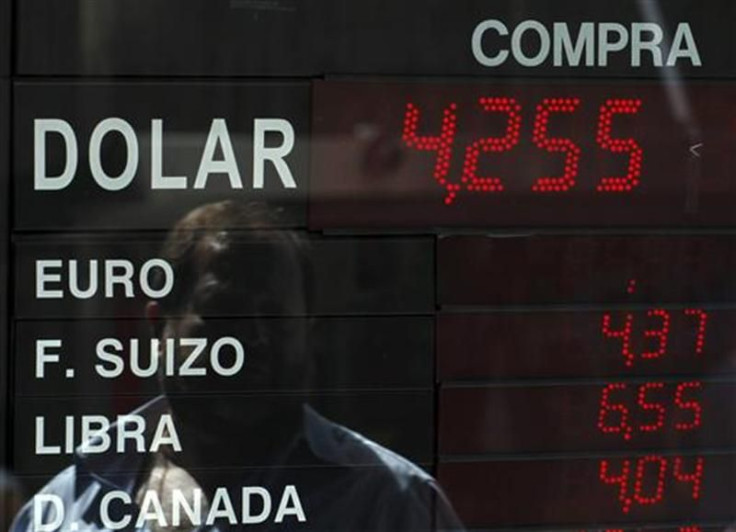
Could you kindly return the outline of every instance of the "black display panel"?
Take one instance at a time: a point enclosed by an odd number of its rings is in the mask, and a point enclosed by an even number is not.
[[[438,377],[440,381],[507,380],[533,378],[670,375],[692,375],[697,374],[736,375],[736,341],[732,335],[736,325],[736,310],[702,308],[652,307],[623,310],[587,310],[548,312],[496,312],[481,314],[441,313],[437,320],[437,349]]]
[[[339,20],[337,2],[322,0],[310,6],[291,0],[280,0],[276,3],[240,2],[209,2],[205,0],[188,0],[184,3],[167,0],[139,1],[123,6],[113,1],[75,1],[65,5],[42,0],[19,6],[19,26],[46,36],[42,39],[21,37],[18,42],[20,73],[25,74],[61,75],[70,73],[96,75],[206,75],[225,76],[237,74],[260,75],[306,75],[318,72],[321,60],[333,44],[323,32],[332,16]]]
[[[7,463],[0,463],[0,515],[6,486],[2,466],[23,485],[26,499],[54,477],[47,494],[69,495],[64,523],[37,532],[125,529],[174,530],[174,522],[117,527],[99,523],[104,491],[119,489],[112,518],[135,516],[150,494],[162,499],[167,513],[179,487],[203,489],[206,504],[221,510],[218,520],[179,529],[247,530],[241,487],[260,486],[272,494],[272,514],[252,530],[395,531],[723,532],[736,523],[736,292],[735,133],[736,48],[733,1],[658,0],[505,2],[434,0],[125,0],[0,0],[0,77],[12,73],[13,105],[0,125],[0,165],[7,173],[0,185],[0,286],[0,400]],[[309,520],[274,519],[280,493],[288,485],[298,490]],[[154,446],[172,435],[154,422],[170,415],[184,449]],[[228,522],[220,497],[232,498],[236,516]],[[147,401],[144,435],[136,410]],[[0,110],[10,105],[0,79]]]
[[[695,523],[689,523],[686,525],[678,526],[674,525],[667,527],[654,527],[650,526],[642,527],[628,527],[624,528],[618,527],[615,530],[623,532],[644,532],[648,531],[665,532],[715,532],[722,529],[722,527],[712,526],[705,526]],[[587,530],[604,530],[598,527],[592,526]]]
[[[439,528],[433,510],[439,506],[436,487],[418,475],[407,485],[394,485],[387,477],[383,463],[354,466],[325,465],[246,468],[233,468],[218,472],[208,471],[196,472],[205,484],[221,483],[232,486],[244,486],[251,490],[267,485],[271,503],[270,512],[264,512],[263,521],[274,528],[295,527],[307,531],[320,531],[357,530],[375,532],[424,532]],[[139,515],[144,515],[143,523],[156,522],[155,518],[118,498],[109,505],[107,513],[100,505],[94,504],[82,515],[77,512],[68,512],[62,529],[67,530],[74,525],[92,523],[97,526],[107,522],[116,526],[128,517],[134,524]],[[128,487],[135,477],[130,474],[111,474],[104,471],[104,464],[92,463],[95,468],[90,473],[84,472],[77,476],[79,489],[86,493],[95,487],[95,480],[101,476],[110,487]],[[260,516],[264,506],[262,497],[251,495],[247,500],[240,489],[228,491],[228,500],[237,516],[235,522],[243,515]],[[278,518],[278,506],[290,485],[299,496],[304,514],[304,521],[300,523],[294,515]],[[195,522],[209,523],[218,527],[228,525],[228,517],[216,512],[211,520],[209,509],[200,507],[193,513]],[[410,509],[394,503],[405,494],[405,489],[410,489],[414,497]],[[252,526],[258,523],[246,522],[244,526]],[[361,503],[355,508],[356,497]]]
[[[722,527],[712,526],[706,526],[696,523],[690,523],[680,526],[674,525],[667,527],[648,526],[632,527],[621,527],[617,525],[616,528],[602,528],[600,524],[592,525],[587,529],[554,529],[560,532],[573,532],[574,530],[579,532],[596,531],[601,532],[605,530],[615,530],[618,532],[715,532],[722,529]]]
[[[0,76],[4,77],[10,75],[12,55],[11,46],[11,0],[0,0]]]
[[[8,285],[9,245],[8,225],[9,221],[8,202],[10,175],[9,147],[10,141],[10,102],[9,83],[0,79],[0,247],[0,284],[5,292]],[[0,297],[0,426],[5,428],[8,418],[7,413],[9,384],[9,357],[4,354],[9,352],[10,342],[8,335],[8,296]],[[8,443],[8,437],[0,437],[0,468],[6,464],[6,451]],[[0,11],[4,10],[9,14],[8,2],[0,2]],[[0,37],[3,31],[2,20],[3,13],[0,12]]]
[[[273,225],[301,226],[305,225],[305,196],[308,185],[309,84],[305,83],[114,83],[48,83],[18,82],[15,86],[14,112],[15,120],[14,198],[16,230],[83,230],[166,229],[191,209],[217,200],[266,201],[279,210]]]
[[[431,391],[399,391],[385,390],[372,392],[346,392],[327,394],[260,394],[238,395],[234,394],[169,396],[168,400],[180,413],[204,408],[211,413],[206,420],[202,420],[194,433],[187,431],[186,425],[161,408],[154,413],[137,413],[136,409],[155,398],[110,395],[91,397],[22,398],[15,401],[14,446],[13,466],[16,472],[23,475],[54,474],[69,465],[87,427],[87,433],[118,422],[126,426],[126,430],[115,429],[115,438],[97,440],[89,453],[99,459],[112,461],[109,474],[130,472],[123,459],[163,451],[184,455],[192,449],[193,439],[210,431],[222,432],[221,423],[232,423],[232,416],[227,409],[240,410],[242,419],[254,419],[266,415],[287,425],[292,409],[301,409],[305,403],[323,417],[364,435],[417,463],[428,463],[432,460],[434,425],[433,395]],[[282,453],[258,453],[247,447],[254,441],[244,438],[241,425],[231,425],[230,430],[231,441],[241,441],[242,453],[225,452],[197,457],[198,468],[214,469],[284,465]],[[360,454],[352,455],[341,456],[345,466],[370,465],[372,457]],[[314,465],[314,456],[309,455],[301,462],[292,465]],[[140,416],[142,423],[125,418],[129,413]]]
[[[216,379],[234,367],[232,353],[223,348],[214,359],[213,347],[218,338],[233,337],[243,346],[244,358],[242,371],[246,372],[270,356],[288,334],[296,329],[306,329],[305,346],[294,346],[306,361],[309,375],[298,383],[288,374],[268,383],[249,380],[249,389],[292,391],[296,389],[317,390],[370,389],[432,389],[433,321],[431,317],[259,318],[215,319],[216,336],[205,338],[207,345],[187,372],[192,380],[206,381],[210,393],[231,393],[243,389],[242,379]],[[15,324],[15,396],[91,396],[107,393],[126,395],[158,392],[160,374],[181,374],[181,368],[158,358],[160,345],[154,338],[151,324],[142,320],[67,320],[63,321],[20,321]],[[45,357],[59,352],[58,364]],[[194,368],[206,368],[206,375]]]
[[[736,382],[713,382],[702,378],[672,379],[653,378],[645,381],[615,381],[592,384],[523,384],[503,386],[446,387],[441,390],[439,401],[439,455],[523,454],[530,453],[606,451],[662,449],[677,450],[699,448],[731,450],[736,446],[736,428],[732,422],[736,413]]]
[[[736,237],[729,235],[673,235],[635,236],[513,236],[509,237],[459,236],[440,238],[438,245],[438,300],[442,306],[488,306],[578,303],[583,304],[691,304],[728,303],[736,301],[736,278],[732,274],[736,260]]]
[[[667,523],[674,527],[698,521],[729,523],[736,517],[733,506],[736,484],[733,473],[736,466],[736,458],[733,454],[675,455],[654,453],[627,456],[569,459],[476,461],[457,463],[440,463],[438,477],[466,526],[480,528],[490,527],[535,525],[596,527],[603,523],[609,528],[616,528],[627,523],[653,525]]]
[[[290,256],[288,248],[281,250],[273,248],[285,234],[277,231],[272,238],[262,235],[258,241],[246,233],[234,235],[238,256],[223,264],[239,264],[237,271],[219,272],[226,276],[237,275],[242,300],[222,298],[210,302],[201,310],[209,316],[271,316],[307,314],[365,314],[369,313],[412,314],[432,312],[434,295],[433,240],[429,238],[409,237],[395,238],[312,238],[304,241],[303,262]],[[164,236],[119,234],[114,238],[103,236],[31,237],[15,239],[16,268],[15,314],[17,318],[141,318],[147,301],[166,298],[191,281],[184,277],[178,279],[170,261],[160,258]],[[246,298],[246,289],[258,295]],[[96,280],[90,273],[90,267],[97,272]]]
[[[672,97],[666,84],[620,83],[612,82],[544,83],[527,80],[462,83],[449,81],[445,83],[351,82],[317,82],[315,86],[314,133],[311,227],[370,228],[394,227],[581,226],[652,226],[694,224],[733,224],[736,220],[732,206],[736,193],[728,168],[734,165],[730,131],[733,126],[732,85],[691,84],[682,89],[689,121],[672,112]]]
[[[549,76],[637,76],[658,78],[666,71],[685,76],[734,76],[736,68],[732,33],[728,22],[735,17],[734,6],[727,0],[713,0],[706,9],[693,9],[689,0],[672,0],[662,5],[626,0],[613,4],[576,1],[561,5],[537,0],[520,9],[512,2],[488,4],[481,0],[472,0],[459,8],[452,0],[368,1],[322,0],[306,4],[295,0],[210,2],[206,0],[137,0],[123,7],[113,0],[78,0],[60,3],[49,0],[27,0],[19,4],[19,73],[34,75],[197,75],[220,76],[245,75],[298,75],[347,74],[492,76],[530,74]],[[487,20],[496,20],[504,25],[501,31],[476,29]],[[584,52],[572,53],[583,23],[584,47]],[[631,41],[654,42],[653,51],[632,46]],[[566,34],[554,30],[554,23],[566,23]],[[528,21],[537,21],[541,29],[527,29]],[[508,57],[494,65],[495,59],[506,50]],[[472,44],[476,30],[479,52],[474,52]],[[563,48],[565,37],[570,41],[570,52]],[[598,45],[600,41],[612,43],[608,48]],[[546,34],[547,47],[539,45]],[[679,27],[688,23],[687,32]]]

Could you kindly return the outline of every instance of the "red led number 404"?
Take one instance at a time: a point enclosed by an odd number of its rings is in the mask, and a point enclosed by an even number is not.
[[[667,457],[656,455],[647,455],[634,460],[604,460],[600,461],[599,478],[602,483],[616,487],[622,512],[629,513],[633,506],[650,506],[663,503],[667,492],[684,488],[688,498],[696,501],[701,498],[704,469],[704,457]]]
[[[417,150],[435,152],[434,180],[447,191],[444,201],[447,205],[452,203],[460,190],[464,189],[471,192],[496,193],[504,191],[505,183],[501,177],[478,175],[479,158],[485,153],[498,153],[512,150],[520,142],[521,116],[522,108],[515,98],[507,97],[481,97],[478,102],[480,112],[506,115],[506,128],[504,136],[479,138],[465,147],[460,181],[450,179],[449,174],[455,143],[457,127],[457,103],[451,103],[444,109],[438,133],[434,135],[419,135],[420,123],[422,129],[427,128],[427,118],[423,117],[420,108],[412,102],[407,103],[403,126],[403,141],[409,147]],[[576,187],[579,170],[579,162],[582,155],[580,147],[570,138],[550,137],[548,126],[554,115],[576,113],[581,103],[578,98],[545,98],[537,105],[531,141],[541,150],[562,155],[565,159],[564,172],[559,176],[540,176],[530,188],[534,193],[563,193]],[[625,176],[601,176],[595,189],[602,193],[629,193],[639,184],[642,166],[643,150],[633,138],[612,138],[612,124],[616,114],[638,114],[642,103],[640,99],[608,99],[600,106],[596,139],[598,146],[603,150],[615,153],[628,154],[628,169]]]

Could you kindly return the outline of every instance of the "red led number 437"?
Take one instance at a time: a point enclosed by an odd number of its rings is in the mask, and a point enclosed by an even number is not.
[[[472,192],[498,193],[506,189],[502,177],[478,175],[478,162],[482,153],[510,151],[520,142],[521,106],[516,99],[509,97],[481,97],[478,102],[482,112],[506,114],[507,120],[504,136],[480,138],[465,146],[462,173],[459,182],[450,179],[449,172],[454,149],[457,127],[457,103],[451,103],[444,109],[439,132],[435,135],[419,135],[420,121],[427,122],[419,107],[411,102],[407,103],[403,126],[403,141],[410,148],[435,153],[434,180],[447,191],[444,201],[447,205],[451,204],[462,189]],[[579,98],[545,98],[536,107],[532,141],[540,150],[565,155],[564,173],[559,176],[540,176],[530,188],[535,193],[563,193],[572,189],[576,186],[581,155],[581,148],[571,139],[550,137],[548,130],[549,121],[555,113],[575,113],[580,104]],[[597,182],[596,191],[603,193],[623,193],[630,192],[639,185],[644,151],[633,138],[612,138],[612,125],[614,116],[618,114],[637,114],[642,104],[641,99],[608,99],[600,106],[596,142],[601,149],[615,153],[628,154],[628,170],[625,176],[604,176]]]

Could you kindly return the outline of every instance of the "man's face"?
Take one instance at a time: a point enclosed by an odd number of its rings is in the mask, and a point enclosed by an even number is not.
[[[179,365],[192,355],[192,348],[179,346],[181,339],[205,339],[208,347],[192,366],[206,368],[206,377],[178,376],[165,376],[161,382],[178,418],[188,424],[220,430],[233,426],[253,425],[263,420],[276,407],[263,398],[265,392],[293,390],[305,373],[306,341],[306,323],[302,276],[299,265],[284,244],[259,241],[213,241],[204,243],[199,256],[192,290],[179,315],[167,318],[163,332],[163,340],[173,340],[176,346],[176,358]],[[210,362],[210,348],[221,338],[234,338],[244,349],[244,363],[241,370],[232,376],[217,375]],[[221,365],[230,368],[235,360],[234,349],[226,347],[221,350]]]

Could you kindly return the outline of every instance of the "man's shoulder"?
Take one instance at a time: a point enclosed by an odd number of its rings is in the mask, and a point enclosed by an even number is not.
[[[307,408],[306,421],[306,437],[312,451],[320,460],[330,464],[353,468],[361,468],[375,476],[392,479],[396,483],[398,488],[406,489],[415,484],[434,484],[434,479],[425,471],[409,460],[361,434],[346,427],[325,418],[310,408]]]
[[[430,530],[434,522],[439,528],[459,531],[463,529],[443,491],[430,474],[409,460],[359,433],[320,416],[311,410],[307,416],[307,438],[313,452],[319,459],[345,474],[338,484],[344,490],[341,494],[353,514],[352,518],[367,529],[384,530]]]
[[[457,521],[449,503],[431,475],[407,459],[359,433],[323,417],[310,408],[306,409],[304,435],[311,452],[337,476],[323,476],[324,471],[316,470],[319,487],[340,489],[346,498],[361,503],[350,506],[355,513],[358,508],[375,508],[374,519],[387,523],[424,523],[434,511],[454,529]],[[51,495],[59,498],[71,522],[88,517],[99,503],[100,492],[110,488],[100,475],[111,471],[89,471],[82,456],[82,460],[55,476],[36,496]],[[20,513],[10,532],[29,532],[33,530],[33,498]],[[405,530],[422,527],[407,524]],[[109,463],[108,468],[115,470],[116,463]],[[339,480],[330,484],[329,479]],[[319,488],[312,495],[320,493]]]
[[[23,532],[35,530],[32,522],[35,502],[44,513],[53,511],[54,507],[50,502],[49,498],[56,500],[65,510],[65,514],[71,513],[74,508],[78,509],[81,501],[77,494],[77,467],[73,465],[63,470],[54,477],[29,500],[17,515],[9,532]]]

